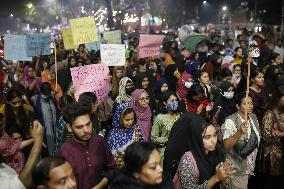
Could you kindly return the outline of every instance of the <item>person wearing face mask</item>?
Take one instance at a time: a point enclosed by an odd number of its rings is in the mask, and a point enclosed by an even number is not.
[[[59,109],[56,102],[54,94],[51,93],[52,89],[49,83],[45,82],[41,84],[40,89],[40,94],[33,96],[31,99],[36,115],[36,117],[43,126],[44,124],[45,131],[45,135],[44,139],[45,143],[47,146],[47,148],[43,149],[43,156],[49,156],[53,155],[55,147],[55,141],[56,129],[57,123],[59,119]]]
[[[235,108],[234,107],[234,102],[233,98],[234,96],[233,85],[229,82],[225,81],[227,82],[223,82],[220,86],[219,92],[218,92],[214,101],[214,105],[211,113],[212,121],[213,125],[215,126],[217,130],[220,130],[220,126],[224,123],[226,117],[234,113]]]
[[[127,77],[125,77],[121,79],[119,83],[119,94],[115,100],[116,103],[119,104],[123,103],[127,103],[131,102],[132,97],[132,93],[134,90],[134,85],[133,81],[129,78]]]
[[[161,162],[163,162],[164,157],[164,153],[167,143],[169,135],[170,132],[172,127],[176,120],[180,119],[180,115],[178,107],[179,106],[177,97],[174,92],[169,91],[167,91],[162,95],[160,107],[162,107],[159,113],[154,120],[154,121],[151,133],[151,138],[152,142],[158,146],[161,156]]]
[[[167,90],[168,92],[168,85],[167,81],[163,76],[161,79],[157,81],[156,86],[155,97],[156,95],[156,101],[159,101],[161,98],[162,94],[166,92]]]
[[[187,95],[189,90],[193,84],[192,77],[191,75],[186,72],[184,72],[181,77],[178,81],[178,87],[176,91],[176,93],[179,99],[181,107],[181,111],[184,112],[186,111],[185,104],[186,99],[186,95]]]
[[[233,67],[233,73],[232,80],[235,85],[235,88],[237,88],[239,84],[242,77],[242,69],[241,65],[237,64],[236,63]]]

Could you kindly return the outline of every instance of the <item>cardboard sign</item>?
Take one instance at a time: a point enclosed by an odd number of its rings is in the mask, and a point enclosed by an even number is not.
[[[98,33],[97,38],[98,41],[90,43],[87,43],[85,44],[87,49],[88,49],[89,52],[93,50],[97,51],[100,50],[101,39],[101,35],[99,34]]]
[[[51,54],[51,50],[50,46],[51,42],[51,33],[37,33],[33,34],[27,35],[27,55],[31,57],[34,56],[46,55],[50,55]]]
[[[69,20],[69,24],[72,32],[73,40],[75,45],[83,44],[97,41],[96,26],[94,17],[81,17],[83,18],[71,19]]]
[[[100,47],[101,61],[103,64],[107,64],[109,66],[121,66],[125,65],[126,60],[125,55],[125,45],[123,44],[101,44]]]
[[[24,35],[7,35],[5,36],[4,47],[4,59],[9,60],[28,61],[32,61],[32,57],[28,57],[27,55],[26,48],[27,50],[26,36]]]
[[[103,37],[106,44],[121,44],[121,32],[120,30],[116,30],[114,31],[104,32]]]
[[[152,35],[142,34],[140,35],[139,48],[139,58],[143,58],[148,57],[159,55],[160,49],[160,47],[162,44],[164,36],[162,35]]]
[[[78,48],[78,45],[75,45],[74,43],[72,34],[71,29],[65,28],[61,30],[64,44],[65,49],[70,50],[70,49],[74,49]]]
[[[75,97],[77,101],[79,99],[79,95],[85,92],[92,92],[96,94],[99,103],[103,102],[107,97],[109,92],[109,77],[108,79],[109,70],[108,66],[103,64],[93,64],[89,65],[76,67],[70,69],[73,83],[73,85],[75,88]]]

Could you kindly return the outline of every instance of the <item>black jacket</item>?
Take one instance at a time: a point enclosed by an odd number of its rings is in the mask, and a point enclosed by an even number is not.
[[[173,183],[169,176],[165,176],[163,177],[163,181],[161,184],[157,185],[151,185],[153,186],[146,185],[138,181],[133,177],[129,176],[126,174],[125,174],[123,170],[115,170],[110,174],[107,175],[109,176],[105,176],[109,179],[110,183],[111,189],[152,189],[174,189]]]

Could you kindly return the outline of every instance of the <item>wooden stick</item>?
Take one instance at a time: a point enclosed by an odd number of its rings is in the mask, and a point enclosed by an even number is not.
[[[56,80],[55,90],[57,90],[57,86],[58,82],[57,79],[58,81],[57,77],[58,79],[57,74],[58,70],[57,65],[57,55],[56,44],[55,40],[53,41],[54,49],[55,63],[55,82]]]
[[[248,58],[248,62],[247,77],[247,82],[246,87],[247,85],[246,91],[245,104],[246,102],[245,115],[245,120],[247,123],[248,119],[248,103],[247,105],[249,95],[250,75],[251,70],[250,72],[251,65],[250,67],[251,61],[251,56],[249,52]]]

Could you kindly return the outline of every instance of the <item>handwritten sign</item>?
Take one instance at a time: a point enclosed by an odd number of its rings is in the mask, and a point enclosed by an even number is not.
[[[139,48],[139,58],[143,58],[148,57],[159,55],[160,49],[161,44],[162,46],[163,38],[165,38],[161,35],[152,35],[142,34],[140,35]]]
[[[70,49],[74,49],[78,47],[79,46],[74,44],[74,43],[72,34],[71,29],[65,28],[61,30],[64,44],[65,49],[70,50]]]
[[[33,34],[27,35],[27,55],[31,57],[34,56],[45,55],[49,55],[51,54],[51,50],[50,46],[51,42],[51,33],[35,33],[37,34]]]
[[[96,26],[94,17],[81,17],[83,18],[71,19],[69,20],[69,24],[72,32],[74,44],[78,45],[81,44],[88,43],[92,42],[97,41]]]
[[[108,44],[121,44],[121,32],[120,30],[116,30],[114,31],[104,32],[103,36],[104,38],[105,43]]]
[[[87,49],[89,50],[87,51],[92,51],[93,50],[97,51],[100,50],[101,39],[101,35],[99,33],[97,36],[97,40],[99,41],[88,43],[85,44]]]
[[[27,48],[26,37],[25,35],[7,35],[5,36],[4,47],[5,45],[4,52],[4,58],[7,60],[11,60],[28,61],[32,61],[32,57],[28,57],[26,51]]]
[[[109,69],[107,65],[101,64],[93,64],[89,65],[71,68],[71,73],[73,84],[75,88],[75,98],[78,100],[80,94],[84,93],[85,92],[93,92],[96,94],[99,103],[103,102],[107,97],[109,92],[109,78],[108,80]]]
[[[107,64],[109,66],[121,66],[125,65],[126,60],[125,55],[125,45],[123,44],[101,44],[100,47],[101,61],[103,64]]]

